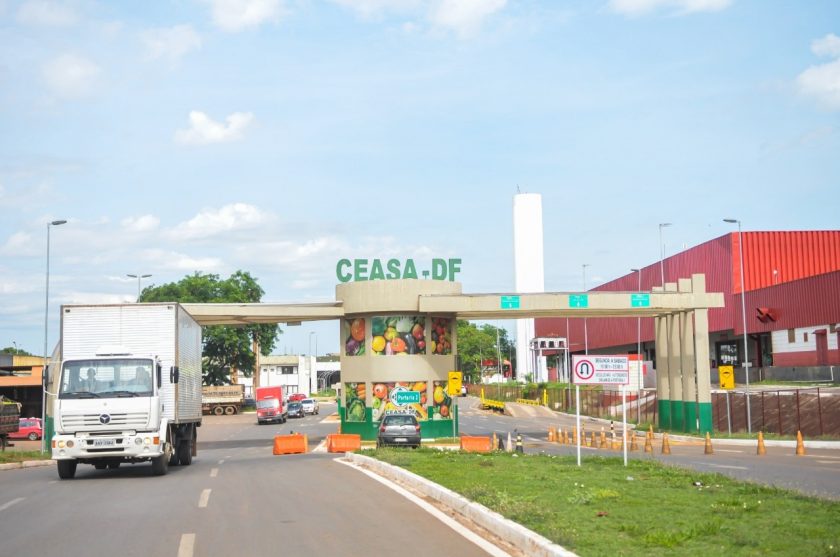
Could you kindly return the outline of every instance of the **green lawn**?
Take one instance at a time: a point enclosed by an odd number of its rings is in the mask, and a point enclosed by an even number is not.
[[[31,460],[48,460],[52,457],[50,452],[42,453],[39,451],[15,451],[7,448],[6,451],[0,451],[0,464],[26,461]]]
[[[490,508],[582,556],[611,555],[777,555],[840,556],[840,503],[810,498],[787,491],[736,481],[721,475],[694,472],[643,460],[631,460],[625,469],[622,459],[588,457],[578,469],[575,458],[540,455],[515,456],[507,453],[474,454],[426,449],[413,450],[385,449],[365,453],[428,478]]]

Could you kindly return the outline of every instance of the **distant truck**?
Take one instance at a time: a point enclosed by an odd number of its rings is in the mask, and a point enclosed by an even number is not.
[[[7,444],[8,435],[19,431],[20,413],[20,404],[4,397],[0,394],[0,450],[4,450]]]
[[[287,412],[286,403],[283,397],[283,390],[281,386],[268,386],[266,387],[257,387],[255,401],[256,399],[257,418],[258,424],[271,423],[275,422],[284,423],[287,421]]]
[[[66,305],[61,307],[61,363],[55,406],[55,434],[52,440],[52,458],[57,461],[58,476],[63,479],[73,479],[78,463],[91,464],[97,469],[116,468],[123,463],[151,462],[153,475],[165,475],[170,465],[190,465],[196,453],[197,431],[202,419],[201,385],[202,381],[201,327],[178,303],[133,304],[112,305]]]
[[[225,385],[223,386],[206,386],[202,387],[202,410],[204,414],[225,415],[231,415],[240,414],[244,399],[244,385]]]

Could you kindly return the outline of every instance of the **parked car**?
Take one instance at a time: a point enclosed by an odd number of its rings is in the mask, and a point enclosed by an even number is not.
[[[467,396],[467,390],[466,386],[462,384],[460,394],[462,397]]]
[[[307,398],[305,394],[301,393],[294,393],[289,396],[288,399],[289,402],[299,402]]]
[[[305,414],[319,414],[319,404],[317,400],[309,398],[306,398],[301,401]]]
[[[287,416],[290,418],[304,418],[305,414],[303,406],[300,402],[294,401],[296,402],[289,402],[287,406]]]
[[[41,419],[32,417],[34,418],[20,418],[19,425],[19,430],[8,434],[8,437],[12,439],[21,439],[38,440],[42,438],[43,434]]]
[[[409,414],[391,414],[384,417],[380,425],[377,440],[377,447],[390,445],[420,447],[421,442],[421,428],[416,416]]]

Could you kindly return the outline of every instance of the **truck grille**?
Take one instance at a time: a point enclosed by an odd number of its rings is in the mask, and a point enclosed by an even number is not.
[[[62,429],[76,431],[90,429],[100,429],[104,427],[119,429],[142,429],[148,426],[149,412],[134,412],[132,413],[115,413],[109,414],[110,420],[107,424],[103,424],[100,420],[101,414],[94,414],[62,415],[61,419]]]

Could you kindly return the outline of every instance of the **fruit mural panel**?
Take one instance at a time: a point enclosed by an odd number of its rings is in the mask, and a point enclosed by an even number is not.
[[[365,351],[365,318],[356,318],[344,320],[345,341],[344,347],[346,356],[357,356],[364,355]]]
[[[366,387],[364,382],[350,382],[345,384],[345,402],[346,414],[345,419],[349,422],[365,422],[365,417],[366,405],[365,401],[366,391]]]
[[[403,413],[413,413],[420,422],[428,419],[428,413],[426,409],[427,398],[425,381],[417,381],[415,382],[386,382],[374,383],[372,389],[372,421],[376,422],[381,420],[386,414]]]
[[[450,355],[452,352],[452,319],[440,317],[431,317],[431,330],[430,332],[431,340],[429,348],[431,354],[440,355]]]
[[[451,409],[452,405],[452,400],[447,391],[448,381],[433,381],[433,406],[431,420],[445,420],[452,419]]]
[[[426,354],[425,316],[398,316],[372,317],[372,339],[371,348],[374,355],[403,355]]]

